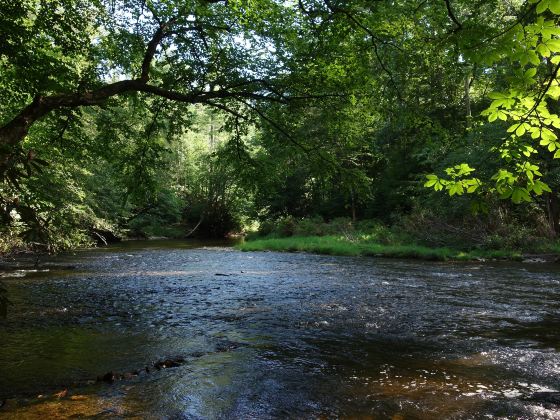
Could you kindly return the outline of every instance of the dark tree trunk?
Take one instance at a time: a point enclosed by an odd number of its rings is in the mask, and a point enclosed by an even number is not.
[[[560,202],[558,194],[555,190],[554,192],[549,193],[547,199],[547,214],[550,228],[555,237],[560,236]]]

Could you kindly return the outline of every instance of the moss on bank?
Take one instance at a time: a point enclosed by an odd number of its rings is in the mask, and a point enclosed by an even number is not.
[[[410,258],[439,261],[456,260],[500,259],[521,260],[522,256],[519,251],[497,250],[484,250],[462,251],[445,247],[433,248],[415,245],[386,245],[373,242],[366,236],[295,236],[283,238],[267,238],[251,240],[238,245],[238,249],[245,251],[262,251],[266,250],[290,252],[307,252],[331,255],[356,256],[376,256],[402,258]]]

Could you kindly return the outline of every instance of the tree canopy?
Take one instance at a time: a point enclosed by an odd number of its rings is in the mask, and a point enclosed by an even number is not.
[[[487,212],[497,198],[527,205],[534,217],[546,217],[551,231],[560,232],[558,110],[560,53],[559,0],[443,0],[439,1],[297,0],[0,0],[0,95],[0,204],[4,226],[21,225],[17,230],[40,242],[51,236],[86,225],[138,226],[148,213],[165,223],[219,219],[231,226],[250,219],[318,214],[327,218],[344,216],[389,219],[391,214],[403,215],[440,202],[439,190],[460,197],[455,204],[479,212]]]

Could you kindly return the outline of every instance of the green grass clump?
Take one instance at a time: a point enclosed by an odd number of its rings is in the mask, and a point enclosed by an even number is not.
[[[414,245],[388,245],[372,242],[370,237],[357,235],[353,237],[345,236],[295,236],[283,238],[268,238],[246,241],[237,247],[243,251],[262,251],[266,250],[286,252],[307,252],[320,254],[350,256],[376,256],[402,258],[410,258],[437,261],[456,260],[499,259],[520,259],[521,255],[517,251],[495,250],[485,250],[461,251],[444,247],[436,248]]]

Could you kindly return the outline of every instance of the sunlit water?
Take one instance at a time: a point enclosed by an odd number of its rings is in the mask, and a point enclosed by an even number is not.
[[[351,417],[436,419],[441,418],[560,418],[560,406],[529,399],[537,391],[560,391],[560,270],[558,265],[508,263],[446,263],[274,253],[243,253],[223,247],[189,248],[189,244],[145,242],[55,259],[36,272],[12,272],[2,278],[12,303],[7,321],[0,321],[0,401],[5,400],[0,417],[40,418],[76,416],[159,418],[206,418]],[[145,373],[143,369],[159,360],[181,356],[187,361],[179,367]],[[139,370],[143,373],[108,384],[94,380],[109,371],[125,373]],[[60,398],[52,394],[67,388],[68,394]]]

